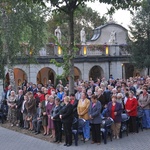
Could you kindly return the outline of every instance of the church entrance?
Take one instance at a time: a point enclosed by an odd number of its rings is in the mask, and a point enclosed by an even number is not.
[[[76,67],[74,67],[74,78],[75,82],[77,79],[81,79],[81,71]]]
[[[90,71],[89,74],[89,78],[92,78],[92,80],[96,81],[98,77],[100,80],[104,74],[103,69],[99,66],[93,66]]]
[[[37,77],[37,84],[43,84],[43,85],[48,83],[48,80],[51,80],[52,84],[55,84],[55,72],[50,68],[47,67],[43,68],[38,72]]]
[[[14,68],[14,78],[16,87],[21,87],[24,80],[27,80],[27,74],[25,73],[26,72],[19,68]],[[10,77],[8,72],[5,77],[5,81],[4,82],[5,86],[8,86],[10,83]]]

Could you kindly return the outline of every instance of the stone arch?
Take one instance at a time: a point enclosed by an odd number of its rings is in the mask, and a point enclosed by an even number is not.
[[[14,75],[15,85],[17,86],[21,86],[24,80],[27,80],[27,75],[25,71],[19,68],[14,68],[13,71],[14,71]],[[8,85],[10,84],[10,77],[8,71],[5,76],[5,84]]]
[[[21,86],[21,85],[25,79],[26,81],[27,79],[27,75],[24,70],[23,70],[19,68],[14,68],[14,77],[16,85],[17,86]]]
[[[78,67],[74,67],[74,80],[81,79],[81,72],[79,68]]]
[[[53,69],[52,69],[48,67],[45,67],[40,70],[39,71],[37,74],[37,84],[41,83],[41,84],[45,85],[44,84],[48,83],[48,80],[51,80],[54,85],[56,81],[55,82],[56,78],[56,74]]]
[[[99,66],[97,65],[96,65],[92,67],[89,72],[89,78],[92,78],[94,81],[98,79],[97,78],[101,79],[103,77],[104,73],[103,69]]]

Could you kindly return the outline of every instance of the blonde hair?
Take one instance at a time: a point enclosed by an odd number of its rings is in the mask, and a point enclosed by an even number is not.
[[[68,104],[70,101],[70,97],[69,96],[65,96],[64,98],[64,102],[65,100]]]
[[[103,92],[103,90],[104,89],[100,88],[97,90]]]
[[[123,94],[122,93],[118,93],[117,96],[118,97],[119,97],[123,98]]]

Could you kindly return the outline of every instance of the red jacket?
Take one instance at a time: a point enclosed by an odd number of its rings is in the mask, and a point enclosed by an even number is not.
[[[44,94],[41,94],[39,95],[38,96],[40,100],[40,103],[45,100],[45,98]]]
[[[129,99],[131,98],[128,98],[126,104],[125,103],[125,108],[126,110],[130,110],[130,112],[128,112],[128,115],[131,116],[137,116],[137,110],[138,102],[136,98],[132,98],[132,100]]]
[[[48,94],[51,95],[52,95],[52,91],[56,91],[55,90],[54,88],[49,88],[48,90]]]

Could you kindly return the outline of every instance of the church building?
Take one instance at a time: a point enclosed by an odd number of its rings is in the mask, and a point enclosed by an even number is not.
[[[75,64],[74,69],[75,76],[75,80],[78,79],[89,80],[90,77],[94,80],[104,77],[108,80],[111,74],[114,79],[121,78],[127,79],[128,78],[134,76],[138,74],[145,75],[145,71],[141,71],[135,70],[134,66],[129,62],[130,55],[127,50],[128,49],[127,40],[129,39],[128,35],[128,31],[122,26],[112,21],[111,21],[106,24],[98,27],[93,30],[93,37],[89,41],[82,43],[80,47],[81,47],[74,60]],[[20,86],[25,79],[29,82],[35,83],[35,84],[39,83],[46,84],[50,79],[54,85],[56,83],[57,75],[61,75],[64,70],[60,67],[56,67],[54,64],[50,63],[50,59],[55,59],[60,62],[62,61],[62,54],[61,50],[58,46],[50,44],[46,45],[43,49],[39,51],[39,55],[37,57],[37,63],[21,63],[14,66],[14,75],[16,86]],[[8,70],[9,69],[5,68],[6,72],[6,82],[9,82],[9,75]]]

